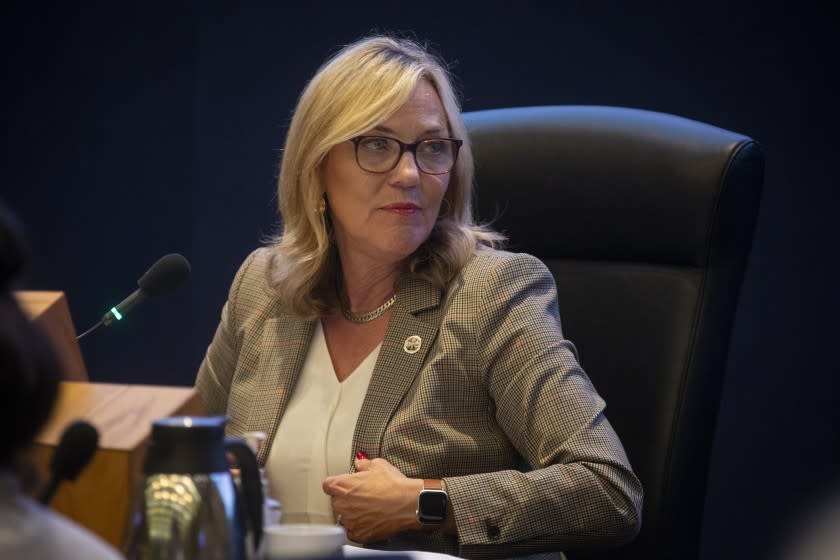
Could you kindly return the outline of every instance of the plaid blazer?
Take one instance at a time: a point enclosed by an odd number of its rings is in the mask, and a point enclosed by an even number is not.
[[[377,548],[423,549],[476,558],[514,556],[598,544],[617,544],[633,538],[640,524],[642,489],[627,460],[622,445],[604,415],[604,403],[577,362],[574,346],[562,337],[554,279],[541,261],[529,255],[481,249],[443,292],[411,276],[401,282],[377,362],[355,428],[352,450],[365,450],[371,458],[384,457],[409,477],[445,479],[456,521],[458,537],[437,532],[402,533]],[[251,253],[237,273],[215,335],[199,371],[196,384],[208,413],[228,414],[230,435],[259,429],[269,436],[258,457],[263,465],[308,350],[315,323],[289,314],[266,282],[272,251],[264,248]],[[347,456],[348,471],[354,461]]]

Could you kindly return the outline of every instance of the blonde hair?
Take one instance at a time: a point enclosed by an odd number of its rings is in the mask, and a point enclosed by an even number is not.
[[[268,280],[289,311],[301,317],[311,318],[337,310],[340,277],[338,258],[331,238],[328,214],[317,211],[324,191],[320,178],[320,167],[330,149],[384,122],[403,105],[421,80],[428,80],[437,90],[446,114],[451,136],[464,140],[438,217],[428,239],[407,260],[405,272],[420,277],[441,288],[467,263],[480,245],[494,245],[504,239],[502,235],[473,222],[472,207],[473,160],[469,141],[456,96],[444,64],[415,42],[383,36],[364,38],[344,48],[324,64],[302,92],[287,135],[278,184],[279,209],[283,222],[283,231],[271,241],[273,256]]]

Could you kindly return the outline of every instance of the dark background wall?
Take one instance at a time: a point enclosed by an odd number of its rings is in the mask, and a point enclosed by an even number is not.
[[[25,287],[65,290],[79,332],[133,289],[137,278],[161,254],[178,251],[190,258],[194,272],[188,287],[133,312],[131,320],[82,341],[85,358],[94,381],[189,385],[216,325],[229,282],[242,258],[276,227],[274,181],[286,127],[300,89],[328,54],[372,30],[414,31],[452,62],[463,92],[465,110],[540,104],[608,104],[671,112],[750,135],[765,144],[767,176],[753,251],[736,320],[710,478],[703,553],[704,559],[763,557],[776,550],[833,485],[840,452],[836,412],[838,309],[833,270],[840,243],[835,232],[840,216],[836,162],[838,158],[838,10],[827,3],[775,9],[762,4],[667,6],[565,2],[542,6],[528,3],[395,3],[338,7],[312,2],[290,7],[275,3],[172,2],[168,3],[6,3],[2,9],[2,196],[25,221],[35,257]]]

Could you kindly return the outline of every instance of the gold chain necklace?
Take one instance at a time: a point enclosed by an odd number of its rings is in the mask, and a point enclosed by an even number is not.
[[[343,301],[341,303],[341,310],[344,317],[348,320],[354,323],[367,323],[379,317],[395,303],[396,299],[396,292],[394,295],[374,310],[364,313],[354,313],[348,309]]]

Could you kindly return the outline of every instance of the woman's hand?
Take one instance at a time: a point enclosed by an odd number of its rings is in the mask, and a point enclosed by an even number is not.
[[[333,511],[340,516],[340,522],[346,529],[348,538],[353,541],[362,544],[383,540],[401,531],[421,528],[416,516],[417,499],[424,485],[422,479],[412,479],[407,477],[385,459],[377,458],[372,460],[356,457],[355,464],[356,473],[329,477],[325,479],[322,486],[325,493],[332,497]]]

